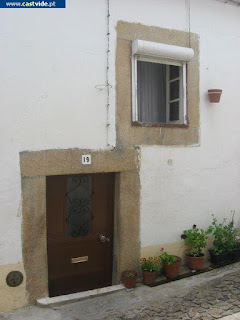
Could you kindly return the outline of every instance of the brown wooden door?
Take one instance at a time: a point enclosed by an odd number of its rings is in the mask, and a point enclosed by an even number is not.
[[[50,297],[103,287],[111,285],[112,277],[113,224],[114,196],[114,174],[92,174],[69,176],[51,176],[47,177],[47,243],[49,286],[49,295]],[[100,242],[100,234],[107,238],[102,237]]]

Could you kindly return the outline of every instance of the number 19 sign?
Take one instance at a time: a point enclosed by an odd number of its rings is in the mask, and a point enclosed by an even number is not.
[[[85,165],[90,165],[91,163],[91,155],[82,155],[82,164]]]

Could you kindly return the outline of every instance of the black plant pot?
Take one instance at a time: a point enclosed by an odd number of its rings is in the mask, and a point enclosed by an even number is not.
[[[240,248],[234,248],[231,253],[232,255],[232,260],[234,261],[235,260],[239,260],[240,258]]]
[[[231,261],[233,260],[233,256],[232,252],[226,252],[228,251],[221,253],[216,253],[212,250],[209,250],[211,261],[214,264],[218,265],[226,262]]]

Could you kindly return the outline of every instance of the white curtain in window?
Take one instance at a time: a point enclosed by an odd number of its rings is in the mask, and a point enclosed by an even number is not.
[[[166,65],[162,64],[155,63],[149,62],[137,61],[137,90],[138,112],[138,121],[144,123],[166,123]]]

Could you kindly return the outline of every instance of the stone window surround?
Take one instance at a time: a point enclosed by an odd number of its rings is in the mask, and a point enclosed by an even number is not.
[[[119,146],[150,145],[194,145],[199,144],[199,42],[198,35],[191,33],[177,30],[167,29],[152,26],[148,26],[137,23],[131,23],[123,21],[119,21],[117,25],[117,39],[116,62],[116,90],[117,112],[117,142]],[[131,42],[136,39],[186,47],[189,47],[189,42],[194,52],[194,56],[187,66],[187,103],[188,125],[174,125],[164,124],[151,126],[147,126],[132,122],[132,103],[131,50]]]

